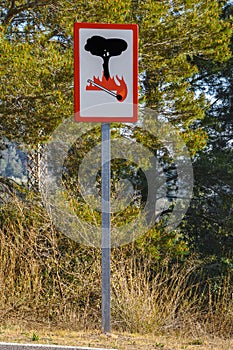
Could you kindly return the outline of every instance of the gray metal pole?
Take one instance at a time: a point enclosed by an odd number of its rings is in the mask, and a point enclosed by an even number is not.
[[[110,123],[102,123],[102,165],[101,173],[102,179],[102,331],[106,333],[110,332],[110,261],[111,239],[110,235],[111,231],[110,224],[110,176],[111,178],[110,169],[111,152],[110,133]]]

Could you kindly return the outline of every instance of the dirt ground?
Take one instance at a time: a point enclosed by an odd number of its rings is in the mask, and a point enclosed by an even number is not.
[[[68,345],[76,346],[124,350],[176,350],[190,350],[194,349],[199,350],[233,350],[233,339],[223,339],[205,336],[199,337],[180,335],[144,335],[120,333],[113,333],[108,335],[102,334],[99,332],[77,332],[67,329],[64,330],[55,328],[44,328],[40,326],[35,327],[35,324],[33,327],[14,325],[0,325],[0,342],[13,342],[37,344],[45,344]]]

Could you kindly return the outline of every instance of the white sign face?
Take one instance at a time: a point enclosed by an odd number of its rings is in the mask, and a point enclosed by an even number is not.
[[[75,70],[75,121],[111,122],[112,121],[133,122],[137,120],[138,77],[138,60],[137,25],[127,25],[75,23],[74,42]]]

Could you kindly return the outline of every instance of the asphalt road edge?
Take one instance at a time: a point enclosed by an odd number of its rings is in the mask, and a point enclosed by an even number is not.
[[[102,348],[85,347],[71,346],[54,345],[46,344],[34,344],[20,343],[16,343],[0,342],[0,350],[18,350],[16,349],[23,350],[29,350],[30,348],[34,350],[37,348],[40,350],[45,349],[50,349],[62,350],[64,349],[71,350],[116,350],[118,349]]]

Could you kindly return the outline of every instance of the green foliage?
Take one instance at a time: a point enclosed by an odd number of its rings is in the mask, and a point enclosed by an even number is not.
[[[77,21],[116,23],[137,23],[139,27],[139,63],[140,73],[139,78],[141,102],[165,117],[180,129],[192,156],[205,147],[207,135],[205,129],[194,126],[193,122],[202,119],[209,105],[203,94],[198,94],[200,88],[194,84],[203,65],[212,64],[216,67],[230,58],[229,42],[232,30],[230,22],[222,19],[222,3],[215,1],[190,0],[185,2],[178,0],[172,2],[167,0],[159,1],[115,1],[111,0],[59,1],[44,0],[40,2],[16,1],[3,1],[1,7],[1,16],[2,20],[0,50],[2,67],[0,92],[1,98],[0,116],[1,120],[1,135],[25,143],[30,147],[47,140],[55,128],[65,119],[73,114],[73,47],[72,43],[73,23]],[[78,141],[79,157],[86,153],[99,139],[99,131]],[[158,140],[152,140],[146,135],[139,134],[135,128],[133,137],[155,152],[159,146]],[[77,209],[87,220],[100,222],[100,215],[96,214],[94,218],[87,205],[83,201]],[[124,216],[116,216],[114,224],[119,225],[126,220],[133,218],[137,213],[137,209],[129,207]],[[72,170],[69,166],[71,198],[76,188],[76,183],[72,176]],[[121,176],[116,163],[115,176]],[[130,169],[130,165],[124,164],[124,169]],[[166,153],[163,158],[169,162]]]
[[[174,259],[177,260],[181,260],[189,253],[189,249],[181,234],[176,231],[168,232],[164,229],[163,225],[155,225],[157,226],[151,229],[144,235],[135,241],[134,245],[138,252],[138,256],[150,257],[154,260],[161,261],[161,262],[167,259],[170,260]]]
[[[220,18],[222,6],[218,1],[205,1],[195,0],[183,2],[178,0],[173,3],[167,0],[159,1],[117,1],[110,0],[84,1],[56,1],[44,0],[40,2],[13,1],[4,1],[1,6],[2,21],[1,44],[1,53],[3,68],[1,72],[1,118],[2,132],[9,137],[31,144],[44,140],[48,137],[60,122],[72,114],[72,79],[73,71],[72,44],[73,22],[77,21],[117,23],[127,23],[134,22],[139,24],[140,38],[140,82],[142,98],[146,105],[165,115],[177,125],[186,127],[188,133],[190,123],[203,117],[207,106],[203,96],[198,97],[189,89],[192,80],[198,72],[197,64],[193,64],[193,58],[197,57],[204,62],[211,60],[219,62],[227,60],[230,54],[228,46],[231,33],[231,25]],[[197,148],[203,147],[202,143],[197,143]]]
[[[233,153],[231,149],[227,147],[226,149],[222,148],[218,149],[217,145],[213,140],[208,143],[212,148],[201,154],[194,164],[194,172],[196,181],[196,185],[194,189],[194,196],[187,214],[187,220],[184,227],[184,232],[192,250],[199,252],[202,257],[212,257],[209,264],[214,266],[215,273],[222,273],[230,270],[233,271],[232,267],[233,247],[233,233],[232,229],[233,225],[232,207],[233,209],[232,194],[233,185],[232,182],[232,159]],[[223,263],[227,260],[228,264]]]
[[[33,333],[31,339],[33,341],[38,341],[40,338],[38,334],[34,332]]]
[[[229,38],[231,31],[229,24],[219,19],[221,12],[221,7],[217,1],[176,1],[172,4],[168,1],[156,2],[152,1],[140,2],[142,13],[147,14],[141,18],[140,25],[140,32],[142,56],[142,62],[141,67],[148,77],[146,80],[146,91],[148,98],[148,105],[153,106],[158,110],[156,103],[159,97],[161,100],[161,111],[170,117],[174,118],[183,116],[185,122],[190,124],[190,120],[194,120],[203,116],[203,111],[200,99],[194,97],[189,90],[189,85],[190,79],[198,73],[198,68],[190,62],[190,58],[197,56],[206,61],[210,59],[216,61],[224,61],[227,57]],[[216,51],[216,44],[221,46]]]
[[[6,136],[10,139],[14,138],[26,144],[30,144],[37,143],[44,140],[50,134],[63,118],[68,117],[72,112],[72,96],[68,81],[72,80],[72,50],[70,49],[64,54],[57,43],[53,42],[48,42],[45,46],[43,38],[36,38],[33,43],[27,42],[21,42],[17,40],[9,41],[2,31],[1,36],[1,54],[2,58],[1,83],[1,113],[2,135]],[[59,58],[62,54],[62,60]]]
[[[233,204],[232,197],[233,192],[232,143],[232,75],[232,57],[228,61],[223,64],[205,64],[197,60],[200,73],[198,78],[193,83],[194,87],[204,91],[208,89],[209,99],[209,108],[204,119],[197,124],[201,131],[208,135],[207,147],[194,159],[194,173],[196,185],[194,189],[194,197],[187,215],[187,219],[184,232],[190,243],[191,249],[200,253],[201,257],[207,259],[207,271],[211,274],[219,274],[233,272],[232,266],[233,248],[233,228],[232,213]],[[224,10],[225,19],[232,25],[232,18],[230,14],[232,10],[232,4],[228,4]],[[232,39],[231,41],[231,51],[232,49]]]

